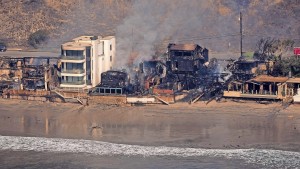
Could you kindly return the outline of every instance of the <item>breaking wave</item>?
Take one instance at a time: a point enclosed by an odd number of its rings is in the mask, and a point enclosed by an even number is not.
[[[283,151],[279,150],[255,149],[213,149],[191,148],[168,147],[162,146],[154,147],[156,146],[144,146],[134,145],[118,144],[98,141],[88,140],[67,139],[53,138],[31,137],[7,136],[0,136],[0,150],[26,151],[51,152],[78,153],[88,153],[98,155],[107,155],[111,156],[113,155],[136,156],[166,156],[189,157],[219,157],[229,159],[238,159],[243,160],[247,163],[258,164],[262,165],[268,168],[300,168],[300,152]]]

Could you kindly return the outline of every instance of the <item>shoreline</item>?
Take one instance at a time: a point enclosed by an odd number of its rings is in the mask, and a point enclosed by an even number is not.
[[[244,149],[249,148],[272,149],[276,149],[300,152],[300,105],[291,105],[288,107],[284,107],[279,103],[275,103],[266,105],[250,102],[242,103],[238,103],[230,101],[218,103],[212,102],[207,105],[201,102],[191,105],[184,103],[179,103],[175,105],[124,106],[92,105],[88,106],[76,105],[68,103],[58,103],[36,102],[29,101],[0,99],[0,135],[6,135],[55,138],[80,139],[95,140],[114,143],[151,146],[168,146],[202,148],[212,149],[216,148],[225,149]]]

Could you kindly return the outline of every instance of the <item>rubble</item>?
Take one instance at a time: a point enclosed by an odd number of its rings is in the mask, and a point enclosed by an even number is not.
[[[101,83],[92,89],[90,93],[94,95],[99,94],[121,94],[119,95],[125,94],[129,94],[133,91],[131,83],[130,85],[130,80],[128,75],[127,74],[127,73],[120,71],[106,71],[101,74]]]
[[[54,88],[58,85],[58,80],[56,70],[52,64],[49,63],[52,58],[48,57],[41,57],[37,58],[31,57],[0,57],[0,71],[1,75],[0,80],[0,92],[4,97],[8,98],[12,94],[17,96],[18,94],[22,95],[35,96],[39,96],[39,94],[30,93],[21,91],[49,91]]]
[[[69,99],[65,94],[72,94],[70,98],[81,103],[84,99],[88,105],[88,97],[93,97],[93,103],[97,100],[105,100],[103,96],[116,97],[112,99],[116,102],[141,103],[152,103],[150,104],[162,103],[168,105],[175,102],[187,102],[192,104],[200,100],[207,104],[214,100],[219,101],[223,97],[239,99],[243,98],[256,100],[262,104],[261,100],[287,100],[295,95],[300,85],[300,81],[286,77],[275,77],[268,75],[270,69],[273,63],[259,60],[248,60],[242,57],[236,60],[219,60],[212,58],[209,62],[208,50],[196,44],[169,44],[165,59],[147,60],[140,63],[132,70],[111,70],[101,73],[101,83],[88,90],[82,89],[74,91],[68,91],[58,90],[59,79],[57,75],[58,67],[54,65],[50,64],[50,58],[45,57],[35,58],[28,57],[22,58],[10,58],[0,59],[0,70],[2,74],[0,77],[0,92],[2,93],[10,89],[37,91],[41,90],[50,91],[65,99]]]

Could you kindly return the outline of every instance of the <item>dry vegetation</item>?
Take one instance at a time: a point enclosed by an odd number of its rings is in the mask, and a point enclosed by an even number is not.
[[[91,24],[96,25],[91,29],[86,31],[93,33],[93,31],[97,31],[96,28],[100,31],[110,33],[114,32],[113,26],[117,24],[127,13],[131,2],[127,0],[102,0],[100,1],[92,0],[18,0],[0,0],[0,15],[1,19],[0,30],[0,40],[1,40],[7,43],[11,46],[27,46],[27,40],[30,35],[31,34],[39,30],[46,30],[50,32],[53,39],[61,36],[70,31],[70,28],[72,28],[79,24]],[[82,32],[74,31],[74,34]]]
[[[1,20],[0,29],[0,41],[4,41],[11,46],[29,47],[27,42],[29,35],[39,30],[45,30],[50,32],[50,38],[60,41],[68,40],[78,35],[87,34],[98,34],[103,35],[114,34],[118,25],[122,23],[123,19],[132,12],[133,0],[0,0],[0,16]],[[262,34],[267,34],[271,32],[279,38],[285,37],[289,38],[294,37],[298,37],[300,34],[299,20],[300,12],[299,8],[300,4],[300,0],[262,0],[264,1],[256,0],[251,1],[247,0],[239,1],[233,0],[229,1],[217,0],[208,0],[206,9],[214,9],[215,13],[204,17],[213,22],[220,22],[219,15],[231,18],[232,13],[240,10],[239,6],[247,7],[245,21],[245,32],[252,35],[258,32]],[[164,0],[160,2],[176,6],[176,2]],[[212,31],[219,28],[214,28],[210,27],[205,31]],[[255,41],[255,38],[248,37],[249,41]],[[199,29],[200,32],[196,32],[197,36],[204,29]],[[57,41],[53,41],[53,45],[57,43]],[[191,3],[198,1],[188,1]],[[274,28],[274,32],[269,30]],[[180,5],[185,4],[180,2]]]

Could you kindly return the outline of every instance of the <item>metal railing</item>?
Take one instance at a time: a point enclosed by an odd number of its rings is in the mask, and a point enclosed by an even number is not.
[[[66,70],[62,69],[61,72],[62,73],[66,73],[77,74],[81,74],[85,73],[85,70],[83,69],[72,69]]]
[[[61,57],[60,55],[61,59],[68,60],[84,60],[85,58],[86,57],[82,55],[80,56],[71,56],[61,55]]]
[[[93,94],[113,94],[122,95],[124,91],[123,90],[122,88],[117,88],[101,87],[96,87],[92,89],[91,92]]]
[[[61,84],[66,85],[81,85],[85,84],[85,81],[83,80],[81,81],[61,81]]]
[[[260,91],[258,90],[253,90],[249,91],[251,90],[247,91],[245,90],[240,92],[243,94],[247,94],[260,95],[278,95],[278,92],[276,91],[271,91],[271,92],[267,90]]]
[[[88,89],[76,87],[62,87],[58,88],[52,89],[59,92],[66,92],[64,91],[71,92],[83,93],[87,93],[90,91]]]

